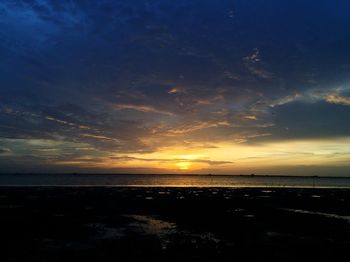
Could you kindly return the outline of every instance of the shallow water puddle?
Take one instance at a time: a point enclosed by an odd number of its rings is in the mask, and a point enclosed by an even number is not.
[[[131,224],[134,226],[142,230],[142,232],[146,233],[147,234],[162,235],[171,233],[172,231],[176,229],[176,224],[161,220],[150,216],[140,215],[125,215],[125,217],[131,218],[137,221]]]
[[[144,234],[148,234],[157,236],[161,243],[162,249],[167,249],[168,245],[175,239],[183,238],[184,236],[192,241],[197,242],[211,242],[216,244],[220,242],[220,239],[216,237],[213,233],[209,232],[196,233],[190,232],[186,230],[178,230],[177,225],[174,223],[168,222],[151,216],[139,215],[125,215],[125,217],[131,218],[137,221],[128,225],[132,226],[137,231]]]
[[[335,214],[326,213],[320,212],[311,211],[298,209],[294,209],[282,208],[282,210],[283,210],[296,213],[305,214],[316,215],[325,217],[329,218],[333,218],[338,219],[345,220],[350,223],[350,216],[343,216]]]
[[[137,222],[133,222],[129,225],[134,228],[137,232],[144,234],[154,235],[157,236],[160,241],[160,242],[162,249],[166,249],[169,243],[169,236],[176,233],[176,224],[155,218],[150,216],[142,215],[124,215],[124,217],[131,218],[135,220]]]
[[[321,198],[321,196],[319,195],[313,195],[310,197],[315,198]]]

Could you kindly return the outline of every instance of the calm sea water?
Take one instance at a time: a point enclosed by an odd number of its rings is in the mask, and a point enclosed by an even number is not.
[[[294,177],[270,177],[248,176],[210,176],[188,175],[104,175],[100,174],[96,175],[78,174],[44,174],[32,175],[16,174],[10,175],[0,174],[0,186],[134,186],[157,187],[246,187],[310,187],[350,188],[350,178]]]

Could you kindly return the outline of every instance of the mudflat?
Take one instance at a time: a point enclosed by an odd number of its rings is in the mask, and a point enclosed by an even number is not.
[[[248,188],[190,188],[154,187],[150,188],[124,187],[0,187],[0,261],[193,261],[295,261],[299,260],[322,261],[340,261],[347,257],[350,247],[350,189]]]

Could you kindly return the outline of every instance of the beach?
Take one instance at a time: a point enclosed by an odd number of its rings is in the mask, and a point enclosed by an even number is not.
[[[193,188],[161,187],[58,187],[0,187],[0,200],[1,220],[0,227],[1,248],[0,261],[194,261],[294,261],[302,259],[316,261],[338,261],[347,254],[350,247],[350,189],[252,188]]]

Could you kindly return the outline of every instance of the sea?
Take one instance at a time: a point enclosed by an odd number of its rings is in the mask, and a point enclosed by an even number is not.
[[[97,186],[110,187],[229,187],[234,188],[251,187],[304,188],[350,188],[350,177],[304,177],[270,176],[248,176],[244,175],[240,176],[220,175],[166,175],[150,174],[144,175],[122,174],[0,174],[0,186],[70,186],[93,187]]]

